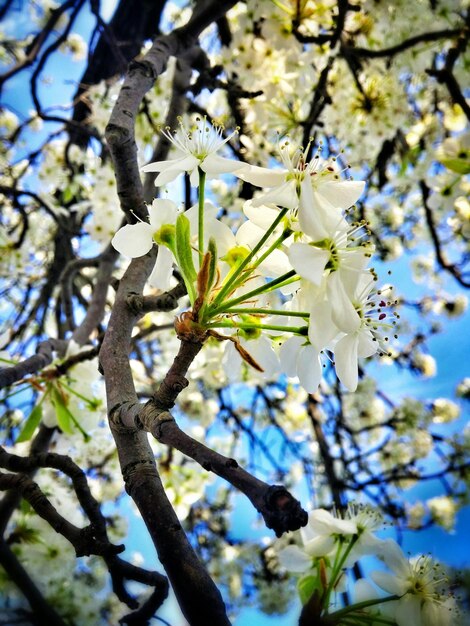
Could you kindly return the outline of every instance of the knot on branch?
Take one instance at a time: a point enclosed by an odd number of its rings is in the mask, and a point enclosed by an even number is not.
[[[158,73],[152,63],[144,59],[139,60],[135,60],[131,61],[128,67],[128,75],[135,73],[140,73],[141,75],[151,79],[153,82],[158,78]]]
[[[106,127],[105,132],[106,139],[109,145],[119,145],[123,144],[128,141],[131,137],[130,131],[126,128],[113,123],[109,123]]]
[[[138,415],[140,411],[140,404],[133,402],[121,402],[111,408],[108,413],[108,417],[111,428],[117,431],[124,432],[128,432],[134,429],[130,424],[137,421]]]
[[[267,527],[273,529],[277,537],[280,537],[284,532],[297,530],[306,525],[308,521],[308,513],[302,509],[300,502],[293,497],[283,486],[277,485],[273,485],[268,488],[263,498],[265,506],[263,508],[262,513]]]
[[[160,439],[160,431],[161,425],[165,422],[173,422],[174,420],[173,416],[167,411],[160,408],[154,401],[150,400],[143,407],[138,416],[138,422],[140,422],[140,428],[152,434],[156,439]]]
[[[149,479],[153,482],[158,476],[154,460],[143,459],[129,464],[123,468],[122,472],[125,484],[126,491],[131,497],[134,490],[146,484]]]

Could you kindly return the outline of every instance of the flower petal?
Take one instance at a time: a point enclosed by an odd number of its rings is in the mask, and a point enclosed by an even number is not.
[[[244,168],[239,172],[238,177],[247,182],[260,187],[277,187],[283,184],[288,173],[288,170],[274,170],[257,166],[249,166]]]
[[[275,188],[251,201],[254,207],[268,204],[276,204],[274,205],[285,207],[292,210],[297,208],[299,201],[296,189],[295,181],[291,180],[284,183],[280,186]]]
[[[372,333],[368,330],[364,329],[359,333],[358,356],[366,358],[376,353],[378,348],[378,343],[373,341]]]
[[[158,231],[164,224],[175,224],[179,211],[178,207],[172,200],[157,198],[153,200],[152,204],[149,208],[149,218],[150,224],[154,230],[154,232]]]
[[[398,626],[410,626],[411,624],[414,626],[432,626],[432,625],[422,620],[421,607],[421,599],[417,596],[412,596],[411,594],[407,594],[398,601],[395,613],[395,618]]]
[[[304,548],[307,553],[312,557],[318,557],[325,556],[330,553],[333,549],[335,544],[335,538],[331,535],[320,535],[305,543]]]
[[[285,374],[290,377],[297,377],[297,361],[298,353],[305,341],[301,336],[291,336],[281,346],[279,353],[281,367]]]
[[[392,595],[396,595],[401,596],[406,590],[404,585],[401,580],[394,575],[388,572],[378,571],[374,571],[369,575],[375,584],[388,593]]]
[[[149,278],[149,283],[154,287],[163,291],[167,291],[170,287],[170,283],[173,270],[173,255],[169,249],[160,245],[158,248],[158,252],[156,262],[153,270]]]
[[[300,205],[298,217],[301,230],[315,241],[331,238],[331,230],[326,229],[323,224],[322,216],[318,209],[318,203],[315,201],[312,186],[308,180],[305,178],[301,185],[301,190]]]
[[[322,378],[322,367],[320,357],[318,351],[311,345],[305,345],[299,352],[297,360],[297,372],[301,386],[309,393],[315,393],[317,390]]]
[[[359,198],[364,191],[365,183],[364,181],[343,181],[339,182],[331,181],[327,181],[323,183],[319,183],[317,188],[318,194],[324,197],[332,205],[341,209],[347,209],[353,205]]]
[[[310,307],[310,316],[308,334],[311,344],[315,346],[319,351],[327,347],[340,332],[332,320],[332,312],[330,302],[323,300],[316,300]]]
[[[325,267],[330,257],[329,251],[318,248],[308,244],[295,242],[291,245],[288,252],[289,260],[296,271],[300,276],[320,287]]]
[[[344,337],[336,344],[334,349],[335,367],[337,375],[340,380],[349,391],[355,391],[358,383],[358,344],[359,342],[357,334],[349,334]]]
[[[204,159],[200,165],[201,169],[206,172],[206,173],[209,178],[226,173],[236,173],[237,170],[244,169],[245,165],[239,161],[222,157],[216,154],[210,154]]]
[[[332,319],[336,326],[345,333],[349,333],[354,332],[359,329],[361,322],[360,318],[356,310],[348,296],[344,285],[342,281],[342,275],[338,272],[333,272],[328,275],[327,282],[327,290],[332,309]]]
[[[328,511],[324,509],[316,509],[310,513],[308,525],[318,534],[338,534],[351,535],[357,533],[357,525],[350,520],[346,520],[339,518],[337,518]]]
[[[312,559],[303,551],[298,546],[290,545],[279,551],[278,557],[280,564],[289,571],[302,573],[310,569],[312,565]]]
[[[126,225],[117,231],[112,240],[112,244],[115,249],[122,254],[130,258],[136,258],[147,254],[153,246],[153,230],[151,226],[144,222],[140,222],[132,225]]]

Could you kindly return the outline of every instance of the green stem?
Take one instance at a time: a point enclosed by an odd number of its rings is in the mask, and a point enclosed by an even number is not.
[[[400,599],[400,596],[395,595],[384,598],[377,598],[360,602],[356,604],[346,607],[328,615],[329,618],[336,618],[345,616],[353,612],[363,610],[361,609],[367,608]],[[386,621],[383,623],[391,624],[395,624],[395,621]],[[380,616],[380,619],[385,620],[388,618]],[[374,616],[374,619],[377,620],[378,618]]]
[[[0,357],[0,363],[5,363],[8,365],[12,365],[12,366],[16,365],[18,361],[10,360],[12,359],[7,359]]]
[[[95,408],[96,408],[97,404],[97,403],[96,399],[91,399],[81,394],[68,385],[61,381],[60,384],[63,387],[70,393],[74,395],[86,403],[90,409]]]
[[[27,385],[29,381],[22,381],[20,387],[18,388],[16,383],[16,387],[15,391],[13,391],[3,396],[2,397],[2,401],[4,401],[13,397],[25,391],[25,387],[22,385]]]
[[[235,307],[226,311],[227,313],[248,314],[276,315],[290,317],[310,318],[310,313],[305,311],[293,311],[283,310],[257,308]]]
[[[289,209],[284,208],[280,210],[278,215],[262,237],[247,256],[230,276],[230,279],[224,284],[214,300],[214,304],[218,303],[230,292],[234,290],[234,285],[237,279],[245,268],[251,261],[257,253],[262,247],[271,235],[274,230],[282,220]]]
[[[198,240],[199,262],[199,267],[201,267],[204,253],[204,215],[205,193],[205,187],[206,173],[198,166],[199,180],[198,212]]]
[[[306,336],[307,326],[301,326],[297,327],[277,325],[261,324],[240,323],[227,321],[225,322],[218,322],[207,325],[207,328],[237,328],[250,330],[255,329],[270,330],[282,332],[289,332],[300,335]]]
[[[253,263],[252,268],[253,269],[257,268],[275,249],[279,247],[280,244],[292,234],[291,230],[286,228],[283,232],[259,258]]]
[[[346,549],[339,559],[336,557],[333,568],[332,573],[325,596],[325,601],[324,606],[328,608],[330,601],[330,597],[333,590],[341,573],[344,564],[347,558],[351,552],[354,546],[357,542],[359,537],[358,535],[353,535]],[[337,556],[341,553],[338,551]]]
[[[295,269],[263,285],[262,286],[234,299],[224,302],[220,307],[214,307],[214,304],[210,307],[208,312],[211,317],[237,304],[248,301],[253,297],[270,291],[279,286],[284,284],[288,280],[296,275]]]

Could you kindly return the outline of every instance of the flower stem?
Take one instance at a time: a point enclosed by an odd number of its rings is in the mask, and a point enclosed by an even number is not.
[[[280,244],[292,234],[292,232],[290,229],[286,228],[282,233],[264,253],[253,263],[252,268],[254,269],[260,265],[274,250],[278,248]]]
[[[223,322],[216,322],[207,325],[207,328],[237,328],[250,330],[253,329],[257,329],[277,331],[282,333],[287,332],[300,335],[305,337],[307,330],[307,326],[298,326],[298,327],[278,325],[262,324],[254,324],[239,322],[241,323],[230,321],[225,321]]]
[[[224,284],[214,300],[215,305],[219,303],[227,294],[235,289],[237,280],[243,271],[262,247],[271,235],[274,230],[282,220],[286,214],[288,210],[284,208],[280,210],[278,215],[262,237],[247,256],[230,276],[230,279]]]
[[[293,311],[272,309],[240,307],[235,307],[227,310],[226,312],[232,314],[232,313],[241,314],[248,314],[271,315],[269,316],[276,315],[290,317],[310,318],[310,313],[305,311]]]
[[[329,618],[337,618],[342,617],[357,611],[362,611],[362,609],[397,600],[401,597],[400,596],[395,595],[383,598],[376,598],[363,601],[353,605],[348,606],[333,613],[329,614]],[[383,616],[373,616],[373,622],[378,621],[385,624],[396,624],[395,620],[390,620]],[[366,616],[361,615],[361,619]]]
[[[297,274],[294,269],[271,281],[266,283],[260,287],[231,300],[224,302],[221,306],[212,308],[214,305],[208,310],[211,317],[217,314],[225,311],[232,306],[249,300],[255,296],[268,292],[282,285]]]
[[[328,608],[330,601],[330,597],[332,592],[335,587],[341,573],[344,564],[346,560],[353,548],[357,541],[359,537],[358,535],[353,535],[347,547],[344,552],[339,559],[340,551],[337,554],[329,584],[325,594],[325,607]]]
[[[205,187],[206,173],[198,166],[199,182],[198,209],[198,241],[199,263],[199,267],[201,267],[204,253],[204,215],[205,193]]]

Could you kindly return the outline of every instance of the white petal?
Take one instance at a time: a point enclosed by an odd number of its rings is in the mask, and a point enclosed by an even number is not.
[[[403,578],[406,578],[409,572],[409,562],[398,543],[390,538],[385,540],[378,546],[377,555],[380,559],[384,561],[388,567]]]
[[[339,333],[338,329],[332,320],[331,304],[325,300],[314,301],[309,308],[310,315],[308,335],[311,343],[319,351],[328,346]]]
[[[244,221],[240,226],[237,231],[236,236],[236,240],[239,245],[243,245],[253,249],[265,232],[262,228],[250,221]]]
[[[314,198],[312,187],[308,180],[305,178],[301,185],[301,193],[299,213],[299,223],[301,230],[315,241],[326,239],[331,237],[332,231],[328,230],[324,227],[322,217]]]
[[[262,336],[255,340],[242,342],[243,346],[264,370],[263,378],[269,378],[276,374],[279,370],[279,360],[272,347],[271,341],[269,341],[266,337]]]
[[[188,172],[192,172],[199,164],[199,160],[191,154],[187,156],[167,162],[169,166],[162,168],[160,173],[155,180],[155,185],[160,186],[173,180],[181,173],[185,171]]]
[[[225,173],[236,173],[236,171],[244,168],[244,164],[238,161],[222,157],[216,154],[210,154],[204,159],[200,165],[201,169],[206,172],[207,176],[210,178]]]
[[[363,192],[365,185],[365,181],[344,181],[340,182],[330,181],[323,183],[319,183],[317,188],[318,194],[324,197],[332,205],[341,209],[347,209],[357,202]]]
[[[357,533],[357,525],[350,520],[339,519],[333,516],[330,512],[323,509],[316,509],[309,514],[309,525],[315,532],[323,534],[340,534],[349,535]]]
[[[246,217],[252,222],[265,231],[269,228],[279,214],[279,210],[277,209],[261,205],[254,207],[250,199],[243,204],[243,211]]]
[[[165,224],[175,224],[179,211],[177,205],[172,201],[168,199],[155,198],[149,209],[149,217],[150,223],[155,232],[161,228]]]
[[[155,186],[159,187],[165,185],[170,182],[174,180],[181,174],[186,170],[183,169],[168,169],[161,172],[156,178],[154,182]]]
[[[295,209],[298,205],[299,202],[296,190],[296,184],[294,180],[288,181],[257,198],[252,201],[253,207],[269,204],[273,204],[291,209]]]
[[[378,348],[377,342],[374,342],[370,331],[364,329],[359,333],[358,356],[363,357],[368,357],[376,353]]]
[[[302,551],[298,546],[290,545],[280,551],[278,555],[279,561],[282,566],[289,571],[296,572],[304,572],[308,570],[312,567],[312,559]]]
[[[300,276],[318,286],[321,284],[325,267],[330,257],[330,252],[304,243],[293,243],[290,247],[288,253],[289,260],[296,271]]]
[[[394,575],[388,572],[378,571],[373,571],[370,575],[371,579],[382,589],[392,595],[396,595],[401,596],[405,591],[406,587],[402,581]]]
[[[204,244],[207,248],[209,238],[213,237],[215,239],[217,246],[217,254],[219,258],[225,255],[232,248],[236,246],[236,239],[230,227],[219,220],[215,219],[211,219],[206,221],[206,227],[204,233]]]
[[[317,350],[311,345],[306,345],[300,350],[297,361],[297,372],[301,386],[309,393],[315,393],[317,390],[322,378],[322,367],[320,357]]]
[[[282,369],[288,377],[297,377],[297,361],[298,353],[305,341],[304,338],[297,336],[291,336],[283,343],[280,349],[279,356]]]
[[[243,168],[238,174],[239,178],[254,185],[261,187],[276,187],[281,185],[285,180],[288,170],[278,170],[278,171],[256,166],[250,166],[247,168]]]
[[[358,361],[357,363],[358,339],[357,334],[349,334],[342,338],[336,345],[334,349],[335,369],[339,379],[349,391],[356,391],[358,380]]]
[[[432,625],[424,622],[421,618],[421,599],[417,596],[413,596],[408,594],[398,601],[395,613],[395,618],[397,622],[398,626],[432,626]]]
[[[309,541],[305,543],[304,548],[307,553],[312,557],[316,557],[325,556],[330,553],[333,549],[335,544],[335,538],[330,535],[320,535]]]
[[[147,254],[153,246],[153,229],[148,223],[140,222],[132,225],[126,225],[117,231],[112,240],[112,244],[115,249],[122,254],[130,258],[136,258]]]
[[[378,598],[379,595],[376,589],[365,579],[361,578],[355,582],[354,587],[353,593],[354,603],[358,603],[369,600]]]
[[[361,322],[360,318],[348,296],[343,283],[339,272],[332,272],[327,279],[328,298],[331,303],[332,311],[332,317],[333,321],[339,329],[346,333],[351,333],[359,329]]]
[[[276,249],[257,267],[261,275],[268,277],[278,277],[291,270],[287,255],[279,249]],[[262,250],[259,252],[263,252],[263,248]]]
[[[230,341],[226,341],[225,344],[226,344],[223,357],[222,358],[222,366],[228,380],[232,383],[240,380],[241,368],[242,360],[239,353],[236,350],[234,344]]]
[[[170,283],[173,269],[173,255],[169,249],[160,245],[158,248],[158,252],[156,262],[153,270],[149,278],[149,283],[154,287],[163,291],[167,291],[170,287]]]
[[[170,168],[174,168],[174,166],[180,163],[186,157],[183,155],[175,159],[173,159],[162,161],[158,161],[150,163],[142,167],[140,171],[147,172],[160,172]],[[176,168],[179,169],[179,166]]]

